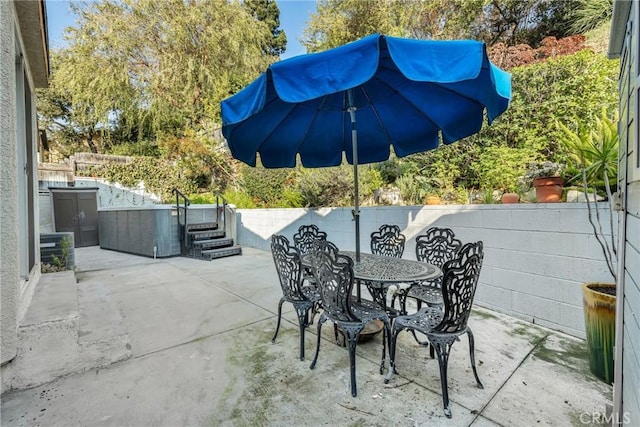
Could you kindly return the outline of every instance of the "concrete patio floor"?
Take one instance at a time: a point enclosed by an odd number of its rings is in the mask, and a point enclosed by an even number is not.
[[[466,337],[454,345],[449,361],[449,390],[453,415],[450,420],[443,415],[438,363],[405,332],[399,337],[397,362],[399,373],[386,386],[379,372],[381,336],[358,345],[357,370],[358,398],[350,396],[348,350],[334,345],[331,325],[325,323],[317,369],[308,369],[315,347],[315,324],[306,331],[306,361],[298,360],[298,328],[295,314],[289,304],[275,345],[271,343],[281,293],[270,253],[245,247],[243,255],[209,262],[184,258],[152,259],[93,248],[76,249],[79,326],[82,339],[125,333],[130,358],[109,365],[68,375],[31,389],[10,391],[2,395],[1,426],[191,426],[317,426],[420,426],[424,425],[487,426],[593,425],[611,398],[611,388],[589,373],[585,342],[476,306],[469,322],[475,336],[477,369],[485,389],[478,389],[471,371]],[[49,310],[45,302],[34,302],[27,315],[37,317],[39,310]]]

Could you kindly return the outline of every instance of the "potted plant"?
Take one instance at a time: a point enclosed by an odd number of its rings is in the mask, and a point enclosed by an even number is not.
[[[517,178],[515,182],[511,181],[507,182],[508,183],[503,184],[502,188],[503,192],[500,200],[502,204],[514,204],[519,203],[520,197]]]
[[[443,183],[440,179],[433,177],[428,177],[421,175],[416,175],[414,178],[419,186],[421,190],[421,195],[425,204],[428,205],[438,205],[441,203],[441,199]]]
[[[541,162],[531,162],[528,166],[524,178],[531,183],[535,189],[537,202],[542,203],[551,203],[561,201],[564,180],[562,174],[565,167],[564,164],[548,161]]]
[[[395,184],[400,191],[402,199],[405,204],[440,204],[442,192],[442,180],[417,174],[412,176],[408,175],[404,175],[395,180]]]
[[[579,171],[573,179],[581,179],[587,205],[588,217],[595,236],[602,250],[605,261],[615,283],[584,283],[583,288],[583,301],[587,342],[589,350],[590,368],[593,374],[609,384],[613,383],[614,366],[613,357],[615,340],[616,304],[616,288],[617,276],[616,272],[617,254],[614,233],[613,203],[614,197],[611,191],[611,181],[615,182],[617,176],[618,154],[618,136],[615,118],[609,119],[603,107],[601,118],[596,118],[594,128],[590,129],[583,124],[578,124],[576,132],[559,122],[559,127],[562,132],[561,140],[568,151],[571,160]],[[597,195],[596,187],[601,182],[609,204],[609,241],[603,230],[602,222],[606,220],[601,217],[597,201],[589,201],[589,187],[593,187],[593,192]]]
[[[519,202],[519,194],[514,192],[507,192],[502,194],[501,200],[502,204],[514,204]]]

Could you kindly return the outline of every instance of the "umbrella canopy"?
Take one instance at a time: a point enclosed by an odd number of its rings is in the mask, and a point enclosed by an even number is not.
[[[266,168],[295,167],[298,155],[304,167],[323,167],[340,165],[344,156],[353,165],[383,161],[389,159],[391,146],[398,157],[437,148],[440,143],[448,144],[478,132],[482,126],[485,110],[489,124],[507,109],[511,94],[511,76],[489,62],[484,43],[473,41],[430,41],[405,39],[373,34],[360,40],[323,52],[298,56],[272,64],[266,71],[247,87],[222,102],[223,131],[233,157],[255,167],[258,152],[262,163]],[[357,170],[354,166],[356,185],[356,253],[359,248]]]

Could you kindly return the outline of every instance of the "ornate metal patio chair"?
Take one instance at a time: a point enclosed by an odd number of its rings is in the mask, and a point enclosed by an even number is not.
[[[310,224],[308,225],[301,225],[296,233],[293,237],[294,246],[297,248],[302,256],[307,254],[312,250],[315,243],[319,241],[327,241],[327,233],[321,230],[314,224]],[[310,268],[306,267],[304,269],[303,279],[310,283],[314,283],[313,275]]]
[[[380,227],[378,231],[371,233],[371,240],[370,245],[372,254],[397,258],[401,258],[403,254],[406,239],[397,225],[391,225],[385,224]]]
[[[316,351],[310,369],[314,369],[318,358],[320,346],[322,325],[328,320],[332,321],[335,327],[339,328],[344,335],[349,347],[349,353],[352,396],[357,396],[355,352],[359,336],[366,324],[372,321],[380,320],[384,323],[383,344],[380,372],[382,375],[386,361],[386,351],[390,335],[390,323],[388,315],[372,303],[359,302],[351,295],[354,280],[353,275],[353,262],[349,257],[328,251],[320,249],[312,256],[312,267],[317,286],[320,292],[323,311],[318,321]]]
[[[404,250],[406,238],[401,232],[400,228],[396,225],[385,224],[380,227],[378,231],[371,233],[371,237],[370,246],[372,254],[377,255],[398,258],[402,257]],[[380,283],[367,281],[364,282],[367,289],[374,301],[384,301],[383,308],[387,309],[391,312],[392,307],[386,307],[386,299],[387,289],[382,287]],[[359,285],[357,291],[361,291]]]
[[[294,247],[290,245],[288,239],[281,235],[273,235],[271,241],[271,248],[272,254],[282,290],[283,296],[280,300],[278,306],[278,314],[276,330],[271,342],[275,342],[280,327],[281,319],[282,306],[285,301],[290,303],[294,306],[298,318],[300,333],[300,360],[304,360],[304,342],[305,328],[313,323],[313,319],[318,310],[320,300],[320,296],[315,286],[303,286],[302,277],[302,269],[299,251]],[[311,310],[311,318],[308,316]]]
[[[426,262],[440,268],[448,261],[455,258],[462,245],[461,241],[455,238],[454,232],[448,228],[431,227],[422,235],[416,237],[415,255],[417,260]],[[423,302],[432,307],[442,307],[443,303],[441,287],[442,276],[430,280],[418,282],[406,288],[397,290],[392,297],[391,306],[395,306],[395,299],[398,298],[401,312],[407,315],[406,303],[408,297],[416,300],[418,311],[421,307]]]
[[[450,418],[452,414],[449,405],[447,377],[447,368],[450,349],[459,336],[466,333],[468,337],[472,370],[479,388],[484,388],[479,379],[475,365],[474,344],[473,334],[467,323],[470,314],[483,260],[483,246],[481,241],[466,244],[461,248],[457,257],[445,263],[443,268],[442,292],[444,300],[444,310],[436,307],[425,307],[416,313],[396,317],[393,322],[390,349],[390,368],[384,383],[388,383],[396,369],[396,346],[398,333],[404,330],[417,331],[426,335],[429,341],[436,352],[439,364],[444,410],[445,415]]]

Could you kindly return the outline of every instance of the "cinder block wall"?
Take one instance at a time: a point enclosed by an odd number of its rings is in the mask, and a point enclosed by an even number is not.
[[[584,330],[581,287],[584,282],[613,282],[588,220],[586,203],[559,203],[553,204],[412,206],[364,207],[361,212],[361,251],[370,252],[369,235],[384,223],[399,225],[407,238],[404,258],[415,259],[415,237],[429,226],[450,227],[463,242],[483,240],[485,256],[475,303],[549,328],[584,338]],[[239,245],[269,250],[270,237],[273,233],[286,235],[290,240],[300,225],[313,223],[328,233],[329,239],[343,250],[355,250],[354,225],[350,208],[322,208],[318,209],[239,209],[237,216]],[[600,216],[608,219],[608,210],[601,203]]]

